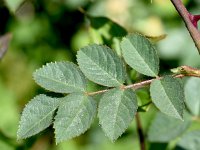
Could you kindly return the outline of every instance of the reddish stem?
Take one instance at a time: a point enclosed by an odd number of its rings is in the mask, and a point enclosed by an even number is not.
[[[199,17],[200,15],[193,15],[189,13],[183,4],[181,0],[171,0],[172,3],[176,9],[179,14],[182,18],[185,23],[186,26],[195,44],[200,54],[200,33],[197,28],[197,23],[200,17]]]

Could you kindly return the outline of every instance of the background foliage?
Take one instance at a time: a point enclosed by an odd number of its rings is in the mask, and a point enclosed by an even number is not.
[[[87,18],[78,10],[81,7],[94,16],[107,16],[124,27],[130,32],[137,31],[150,36],[158,36],[166,33],[168,37],[156,44],[160,58],[161,74],[174,67],[181,65],[190,65],[194,67],[200,67],[200,59],[192,41],[177,13],[171,3],[167,1],[153,0],[153,4],[146,0],[67,0],[63,1],[47,0],[34,0],[26,1],[20,5],[17,3],[11,3],[12,0],[6,0],[6,5],[1,0],[0,5],[0,35],[9,32],[13,33],[13,38],[8,51],[0,63],[0,110],[1,114],[0,129],[0,149],[11,150],[17,149],[46,150],[62,150],[66,149],[75,150],[92,150],[95,146],[95,149],[113,149],[117,150],[126,149],[139,149],[139,144],[136,129],[135,120],[118,141],[112,143],[106,138],[98,125],[98,121],[92,125],[90,130],[76,139],[61,143],[55,147],[53,128],[50,127],[40,134],[23,141],[16,141],[16,135],[18,124],[20,114],[24,106],[34,95],[44,93],[50,95],[55,94],[46,91],[35,84],[32,78],[32,72],[47,62],[62,60],[68,60],[76,63],[76,53],[78,49],[91,43],[104,43],[118,50],[118,40],[112,37],[113,33],[110,29],[113,24],[104,18],[94,18],[90,25]],[[147,133],[149,126],[157,111],[154,107],[150,107],[149,113],[140,113],[144,130]],[[162,144],[149,143],[149,149],[171,149],[173,146],[173,141],[167,145],[168,139],[164,139]],[[197,13],[200,6],[200,2],[193,0],[184,0],[185,3],[191,12]],[[149,101],[149,95],[145,89],[137,90],[137,96],[141,104],[145,104],[145,100]],[[192,109],[192,104],[186,99],[186,103],[189,103],[189,108],[195,116],[199,116],[199,108]],[[130,70],[132,80],[145,78],[139,75],[134,70]],[[200,128],[199,121],[194,121],[188,130],[195,130]],[[91,83],[90,82],[89,90],[94,91],[102,88]],[[185,144],[185,140],[191,136],[189,133],[183,136],[186,138],[179,142],[179,145]],[[186,81],[186,89],[193,85],[194,81]],[[185,123],[180,130],[188,127]],[[119,33],[125,35],[125,30]],[[198,137],[199,132],[195,132],[196,136]],[[153,141],[150,136],[148,141]],[[190,97],[190,95],[186,93],[186,97]],[[174,137],[173,134],[168,137]],[[174,122],[178,124],[181,122]]]

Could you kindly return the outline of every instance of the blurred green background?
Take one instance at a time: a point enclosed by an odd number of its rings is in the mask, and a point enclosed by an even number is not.
[[[56,146],[52,127],[50,127],[38,135],[22,141],[16,141],[16,134],[20,115],[26,103],[30,100],[37,94],[47,92],[34,83],[32,77],[32,73],[43,65],[48,62],[60,61],[64,60],[76,62],[76,53],[79,48],[94,42],[101,43],[98,33],[92,30],[88,21],[81,11],[82,9],[94,16],[106,16],[121,25],[130,33],[137,31],[149,36],[157,36],[167,34],[166,38],[156,44],[161,60],[161,70],[163,73],[167,70],[180,65],[189,65],[195,67],[200,67],[200,61],[198,53],[183,23],[169,0],[153,0],[152,4],[150,0],[26,0],[17,7],[13,2],[16,0],[6,2],[0,1],[0,35],[10,32],[13,36],[7,52],[0,62],[0,150],[22,150],[26,149],[31,150],[120,150],[139,150],[139,144],[135,121],[131,125],[123,135],[115,143],[111,143],[104,135],[97,121],[92,126],[84,135],[69,141],[64,142]],[[152,108],[146,113],[140,113],[144,130],[146,132],[156,110]],[[196,0],[185,0],[184,2],[188,9],[195,14],[199,12],[200,5],[200,1]],[[138,92],[138,97],[149,99],[148,94],[142,90]],[[90,87],[92,91],[98,88],[91,84]]]

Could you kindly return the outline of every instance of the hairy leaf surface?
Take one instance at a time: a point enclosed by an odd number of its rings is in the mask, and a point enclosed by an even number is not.
[[[82,93],[73,93],[63,98],[63,102],[60,106],[56,115],[54,125],[55,130],[56,142],[57,143],[76,137],[85,132],[90,126],[96,114],[96,103],[92,98],[92,97],[87,96]]]
[[[38,133],[46,128],[52,123],[53,115],[58,106],[61,101],[60,99],[54,98],[49,97],[45,95],[38,95],[29,102],[24,109],[22,113],[22,114],[19,127],[17,134],[18,139],[23,139],[29,137]]]
[[[167,142],[172,140],[179,136],[185,131],[187,130],[191,122],[188,118],[183,118],[186,120],[184,121],[179,120],[175,118],[173,118],[171,117],[161,113],[157,113],[156,117],[153,120],[148,131],[148,140],[152,142]]]
[[[37,84],[38,84],[46,89],[54,92],[63,93],[70,93],[80,91],[84,91],[86,87],[86,81],[84,76],[77,66],[74,64],[70,62],[57,62],[53,63],[49,63],[34,72],[33,76]]]
[[[148,39],[147,39],[143,36],[139,34],[132,34],[134,35],[129,35],[122,40],[121,45],[122,51],[124,58],[128,65],[129,65],[138,72],[148,76],[157,76],[159,71],[159,59],[157,53],[155,49]]]
[[[178,79],[173,78],[168,76],[167,76],[162,79],[158,80],[159,79],[155,79],[151,84],[150,87],[150,91],[153,103],[158,107],[160,111],[168,115],[182,120],[184,107],[184,93],[183,88],[181,84]]]
[[[124,65],[122,61],[113,50],[108,47],[95,44],[93,44],[82,48],[79,52],[78,50],[77,58],[80,68],[86,76],[89,79],[94,82],[102,85],[111,87],[115,86],[119,86],[122,85],[125,80],[126,76],[125,66]]]
[[[138,107],[135,93],[130,89],[125,90],[121,90],[121,89],[116,88],[109,91],[102,96],[101,100],[100,100],[98,113],[99,121],[101,125],[103,130],[108,138],[113,141],[115,140],[126,130],[133,119]]]
[[[191,78],[186,82],[185,87],[185,92],[186,104],[191,113],[196,116],[200,116],[200,79],[198,78]]]

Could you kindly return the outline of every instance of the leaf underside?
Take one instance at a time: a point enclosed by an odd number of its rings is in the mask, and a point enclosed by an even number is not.
[[[23,139],[29,137],[38,133],[46,128],[52,123],[53,115],[58,106],[60,102],[60,99],[52,98],[42,94],[43,95],[39,95],[34,98],[27,104],[22,113],[21,119],[20,121],[19,128],[17,134],[18,139]]]
[[[186,81],[185,88],[184,87],[185,94],[186,104],[191,113],[196,116],[200,116],[200,79],[198,78],[191,77],[187,82]]]
[[[77,60],[80,67],[80,68],[87,78],[94,82],[99,84],[102,85],[110,87],[119,86],[123,84],[126,78],[126,74],[125,67],[122,61],[113,50],[108,47],[95,44],[94,44],[87,46],[79,50],[77,56]]]
[[[85,91],[86,85],[86,81],[84,76],[77,66],[74,64],[70,62],[57,62],[53,63],[49,63],[34,72],[33,76],[35,80],[35,82],[45,89],[55,92],[62,93],[70,93],[74,92]]]
[[[173,78],[168,76],[167,76],[163,78],[159,80],[160,79],[156,79],[151,83],[150,88],[150,92],[153,103],[155,104],[160,111],[172,117],[174,117],[182,120],[183,116],[184,104],[184,93],[183,88],[181,84],[178,79]]]
[[[189,118],[184,121],[179,120],[166,115],[161,113],[157,113],[156,117],[153,120],[148,131],[148,140],[152,142],[167,142],[172,140],[179,136],[185,131],[187,130],[190,124]]]
[[[135,93],[130,89],[124,90],[118,89],[120,88],[116,88],[109,91],[103,95],[101,99],[99,104],[98,115],[100,124],[107,137],[112,141],[114,141],[126,130],[133,119],[138,107]]]
[[[140,73],[145,75],[154,77],[158,75],[159,69],[159,60],[158,55],[155,49],[148,39],[147,39],[143,36],[139,34],[133,34],[127,36],[122,40],[121,45],[123,56],[127,64]]]
[[[58,110],[57,114],[55,118],[54,125],[55,131],[56,143],[58,143],[75,137],[78,136],[86,131],[90,126],[96,114],[96,103],[92,98],[87,96],[82,93],[73,93],[63,98],[63,102],[60,106]]]
[[[199,139],[200,135],[200,130],[196,130],[189,132],[183,135],[183,136],[180,140],[177,145],[182,148],[186,150],[199,150],[200,146],[200,137]]]

